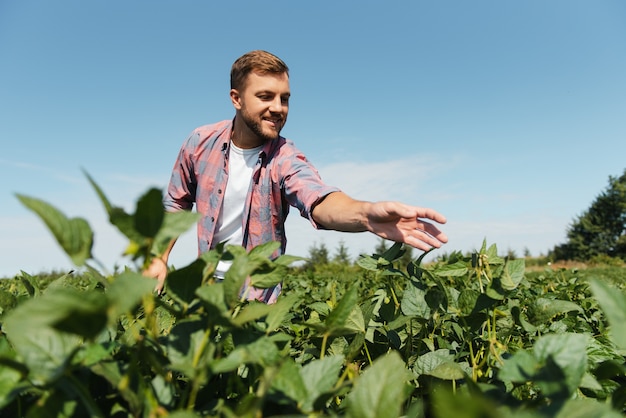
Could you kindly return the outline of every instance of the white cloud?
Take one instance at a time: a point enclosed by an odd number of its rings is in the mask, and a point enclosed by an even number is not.
[[[428,181],[442,171],[448,170],[458,164],[459,158],[447,156],[445,160],[429,155],[409,156],[399,159],[376,162],[341,162],[319,167],[320,173],[325,182],[335,185],[353,197],[365,200],[401,200],[408,203],[422,190],[428,187]]]
[[[67,172],[46,166],[34,164],[29,162],[17,161],[12,161],[0,158],[0,165],[8,166],[22,170],[23,170],[31,174],[35,172],[40,173],[39,176],[44,175],[48,178],[53,178],[68,183],[76,184],[80,182],[81,178],[76,176],[68,175]]]

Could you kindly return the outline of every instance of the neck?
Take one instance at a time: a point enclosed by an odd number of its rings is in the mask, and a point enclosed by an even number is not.
[[[240,118],[235,118],[231,134],[231,139],[234,144],[238,147],[244,149],[248,149],[255,148],[265,143],[265,141],[250,130]]]

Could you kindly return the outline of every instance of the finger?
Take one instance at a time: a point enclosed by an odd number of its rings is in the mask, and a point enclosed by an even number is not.
[[[433,248],[439,248],[448,241],[448,237],[442,232],[432,225],[428,224],[421,228],[416,228],[409,233],[406,243],[410,245],[425,251],[430,250]]]
[[[436,226],[430,223],[423,222],[420,229],[430,236],[442,243],[447,243],[448,239],[447,235]]]
[[[442,214],[430,208],[425,208],[417,207],[417,218],[425,218],[430,219],[438,223],[443,224],[447,223],[447,218]]]
[[[411,206],[400,204],[397,208],[397,212],[401,217],[406,218],[411,218],[415,219],[424,218],[432,220],[438,223],[443,224],[447,222],[447,218],[442,214],[433,209],[425,207]]]
[[[441,243],[424,234],[424,237],[417,236],[417,234],[413,235],[409,235],[405,240],[405,243],[413,247],[423,251],[429,251],[435,248],[439,248],[441,245]]]

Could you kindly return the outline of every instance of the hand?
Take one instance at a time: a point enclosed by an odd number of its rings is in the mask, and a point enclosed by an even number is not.
[[[432,209],[407,205],[399,202],[375,202],[366,211],[368,230],[383,238],[398,242],[402,242],[413,247],[426,251],[439,247],[448,241],[448,237],[432,223],[423,220],[422,218],[429,219],[441,224],[447,223],[445,216]]]
[[[155,287],[155,292],[159,295],[162,293],[167,275],[167,263],[161,258],[157,257],[153,257],[150,264],[147,269],[142,272],[142,275],[148,277],[157,279],[157,284]]]

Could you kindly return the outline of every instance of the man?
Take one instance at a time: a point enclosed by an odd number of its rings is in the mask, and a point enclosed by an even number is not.
[[[383,238],[404,243],[425,251],[447,242],[447,236],[434,225],[422,218],[445,224],[446,219],[443,215],[429,208],[411,206],[398,202],[367,202],[353,199],[338,189],[324,184],[317,171],[292,142],[279,135],[287,120],[290,95],[288,67],[281,59],[265,51],[252,51],[237,59],[231,69],[231,84],[230,97],[235,110],[234,119],[200,127],[193,131],[182,146],[173,170],[164,203],[167,211],[191,210],[195,203],[201,218],[198,224],[198,245],[200,253],[210,250],[222,242],[243,246],[248,249],[270,241],[281,242],[280,252],[285,253],[286,241],[284,226],[290,205],[294,207],[317,228],[351,232],[371,232]],[[145,274],[158,279],[157,291],[161,292],[166,278],[168,257],[175,242],[173,240],[161,258],[154,258]],[[281,285],[268,289],[248,289],[250,298],[273,304],[280,292]],[[229,265],[221,262],[216,271],[218,279],[223,277]]]

